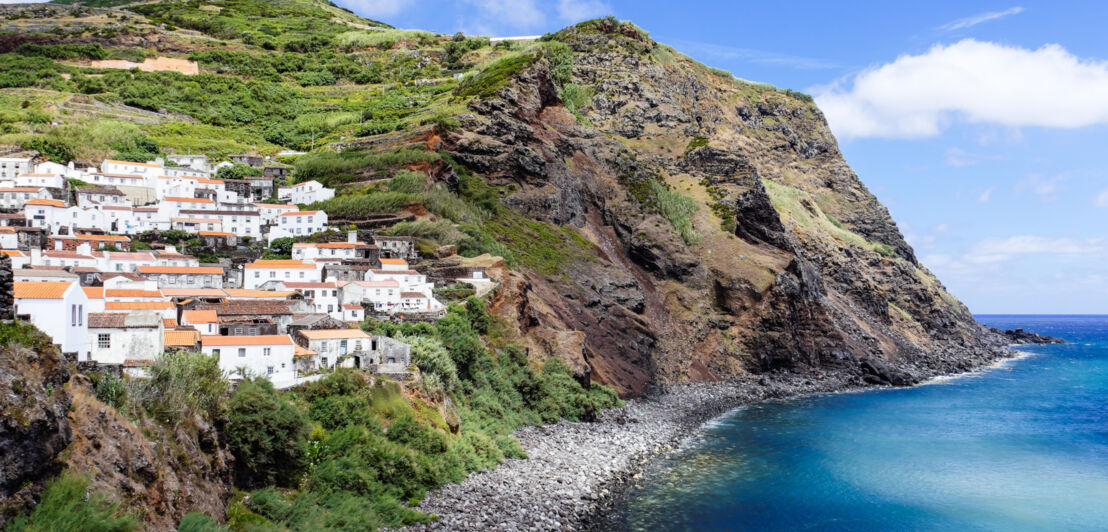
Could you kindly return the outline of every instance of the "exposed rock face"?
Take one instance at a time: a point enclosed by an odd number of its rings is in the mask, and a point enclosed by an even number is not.
[[[596,89],[584,126],[562,106],[546,59],[538,60],[490,99],[472,102],[462,128],[443,140],[452,155],[494,185],[511,185],[514,192],[502,201],[531,219],[573,226],[593,244],[592,258],[574,261],[561,276],[528,272],[505,285],[511,318],[518,320],[525,337],[570,361],[579,357],[577,342],[555,341],[569,331],[583,333],[583,353],[593,380],[615,386],[623,395],[638,395],[648,383],[712,380],[763,371],[837,372],[859,383],[909,384],[926,375],[970,367],[1004,342],[975,321],[968,311],[921,265],[886,210],[846,164],[820,110],[805,97],[723,77],[654,43],[628,25],[597,27],[565,29],[556,36],[576,51],[572,82]],[[656,184],[694,198],[701,208],[690,218],[698,238],[684,239],[657,206]]]
[[[215,428],[205,424],[199,416],[170,428],[147,421],[140,427],[109,406],[97,400],[86,377],[77,375],[69,383],[73,405],[69,415],[74,437],[65,454],[66,467],[76,472],[91,475],[93,488],[101,490],[139,512],[147,528],[151,530],[172,530],[187,512],[197,510],[221,518],[231,495],[231,457]]]
[[[71,399],[64,386],[70,374],[60,354],[53,346],[49,338],[43,336],[37,350],[21,346],[4,347],[0,353],[0,523],[30,508],[45,482],[62,469],[62,465],[57,459],[59,453],[71,442],[72,434],[67,417]]]
[[[990,328],[992,332],[1002,335],[1009,343],[1020,345],[1045,344],[1064,344],[1068,343],[1066,340],[1058,338],[1027,331],[1021,328],[1005,330],[1001,331],[995,328]]]

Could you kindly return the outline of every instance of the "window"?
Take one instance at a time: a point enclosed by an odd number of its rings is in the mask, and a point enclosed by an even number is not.
[[[327,367],[328,361],[327,357],[322,357],[321,359],[321,363],[322,367]]]
[[[220,354],[220,350],[218,349],[214,349],[212,350],[212,354],[218,361]]]
[[[274,367],[272,366],[267,366],[267,374],[270,375],[274,374]]]
[[[77,305],[71,305],[71,326],[76,326],[77,324]]]
[[[347,346],[347,340],[344,339],[340,341],[340,345],[339,354],[342,355],[348,354],[347,353],[348,344]]]
[[[244,348],[238,348],[238,357],[241,358],[245,358],[246,354],[246,349]]]
[[[111,347],[110,340],[110,334],[100,333],[98,336],[98,347],[102,349],[107,349]]]
[[[235,335],[239,336],[243,335],[243,331],[244,331],[242,327],[237,327],[233,330],[235,331]]]
[[[255,271],[254,273],[254,277],[256,278],[260,278],[260,273],[259,271]]]
[[[263,356],[267,356],[265,357],[271,356],[271,348],[267,347],[263,349]]]

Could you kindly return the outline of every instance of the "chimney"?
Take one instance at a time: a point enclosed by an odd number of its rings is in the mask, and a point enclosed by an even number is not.
[[[356,230],[352,230],[348,231],[348,242],[349,244],[353,244],[357,243],[358,233]]]

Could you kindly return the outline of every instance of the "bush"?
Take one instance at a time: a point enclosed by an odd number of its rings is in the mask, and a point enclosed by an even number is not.
[[[477,73],[462,81],[454,90],[457,96],[463,98],[472,97],[487,98],[493,95],[516,75],[531,65],[538,59],[538,55],[533,53],[521,53],[513,52],[504,55],[490,63]]]
[[[93,379],[94,387],[96,398],[102,402],[109,405],[118,410],[122,408],[126,403],[127,393],[127,385],[124,379],[114,373],[93,373],[90,375]]]
[[[566,84],[559,91],[560,96],[563,101],[565,108],[577,117],[579,122],[588,122],[584,115],[584,109],[592,105],[592,98],[595,91],[593,87],[577,85],[578,84]]]
[[[162,423],[176,423],[186,419],[191,415],[204,415],[210,422],[222,417],[224,405],[223,399],[229,388],[229,384],[220,368],[216,357],[198,353],[160,355],[148,369],[149,379],[135,381],[130,393],[135,400],[130,405],[139,406],[147,413]]]
[[[233,164],[235,165],[221,167],[216,173],[215,178],[220,179],[242,179],[248,176],[263,176],[263,169],[243,164]]]
[[[271,383],[263,379],[243,380],[230,400],[226,432],[228,446],[235,458],[235,469],[236,483],[241,486],[262,486],[266,485],[293,486],[307,463],[307,438],[310,428],[302,412],[278,395]]]
[[[228,528],[222,525],[215,519],[202,513],[193,510],[184,516],[178,526],[177,532],[227,532]]]
[[[682,239],[689,245],[694,245],[699,242],[700,236],[693,227],[691,217],[700,207],[693,198],[673,191],[657,181],[652,180],[651,184],[656,198],[659,211],[671,224]]]
[[[426,177],[420,173],[408,170],[400,170],[394,177],[389,180],[387,187],[390,192],[413,194],[422,192],[426,185]]]
[[[16,518],[5,528],[9,532],[37,532],[72,531],[119,532],[136,530],[140,527],[138,520],[133,516],[123,512],[120,503],[112,501],[98,492],[89,492],[90,479],[70,472],[65,472],[46,486],[39,503],[29,516]]]

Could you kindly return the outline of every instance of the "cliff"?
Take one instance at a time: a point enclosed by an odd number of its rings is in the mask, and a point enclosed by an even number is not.
[[[655,42],[634,26],[609,20],[585,22],[551,36],[574,51],[571,78],[558,85],[547,52],[487,98],[471,101],[458,129],[443,141],[452,155],[491,184],[513,191],[501,201],[529,218],[572,227],[588,240],[587,252],[550,275],[531,269],[509,274],[501,314],[517,322],[532,349],[562,357],[627,396],[643,392],[649,384],[724,379],[751,372],[847,373],[864,382],[905,385],[919,381],[923,376],[966,369],[988,357],[1001,340],[974,321],[968,310],[918,261],[889,214],[846,163],[822,114],[808,96],[740,80],[706,68]],[[589,88],[591,104],[572,113],[564,99],[567,85]],[[696,203],[685,221],[672,207],[682,196]]]

